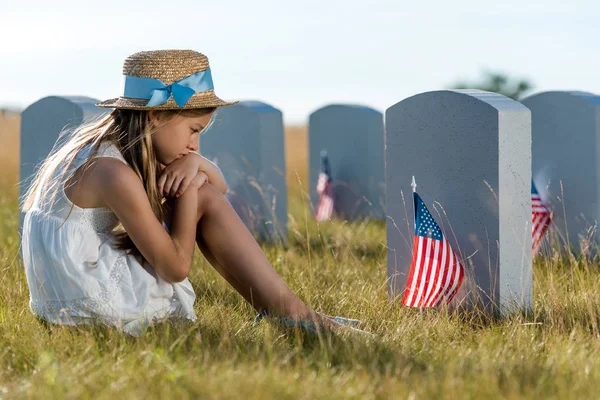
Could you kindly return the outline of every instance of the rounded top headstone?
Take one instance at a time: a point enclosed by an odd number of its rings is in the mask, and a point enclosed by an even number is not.
[[[600,96],[593,93],[582,91],[545,91],[543,92],[535,93],[523,99],[522,102],[526,103],[532,100],[539,99],[547,97],[564,98],[570,98],[573,100],[580,100],[584,102],[589,103],[593,105],[600,105]]]
[[[56,106],[60,106],[71,107],[75,106],[80,108],[85,113],[104,113],[108,111],[102,110],[96,107],[95,104],[98,100],[90,97],[82,96],[48,96],[38,100],[27,107],[23,112],[25,115],[33,111],[35,112],[39,107],[46,107],[50,103]]]
[[[334,110],[338,111],[346,111],[354,113],[360,112],[367,113],[373,113],[378,115],[382,115],[382,113],[375,109],[364,105],[356,104],[330,104],[317,109],[310,114],[311,118],[314,115],[324,112],[330,112]]]
[[[475,89],[456,89],[454,90],[442,90],[425,92],[407,98],[389,107],[387,111],[393,111],[394,108],[406,102],[419,101],[428,101],[431,97],[446,96],[450,101],[457,102],[463,101],[468,102],[476,101],[500,111],[517,110],[525,111],[527,108],[522,104],[515,100],[501,94]]]
[[[271,105],[268,104],[260,101],[254,100],[248,100],[244,101],[240,101],[238,104],[245,107],[249,108],[257,112],[261,113],[278,112],[280,113],[281,111]]]
[[[234,105],[227,107],[219,108],[216,112],[219,114],[228,115],[229,122],[247,120],[247,118],[253,118],[259,120],[264,116],[277,114],[282,115],[282,112],[276,108],[264,102],[253,100],[247,100],[245,101],[241,101]]]
[[[437,221],[446,233],[446,240],[465,260],[464,266],[471,270],[468,287],[456,296],[459,303],[472,287],[473,301],[480,299],[487,305],[502,307],[510,305],[514,299],[527,306],[531,305],[531,271],[530,266],[531,244],[531,113],[527,108],[514,100],[499,94],[477,90],[440,90],[418,94],[398,102],[386,110],[386,192],[388,271],[390,291],[395,294],[404,293],[414,253],[410,242],[412,205],[402,199],[412,191],[411,182],[415,176],[419,194],[427,204],[433,204],[433,210],[439,210]]]

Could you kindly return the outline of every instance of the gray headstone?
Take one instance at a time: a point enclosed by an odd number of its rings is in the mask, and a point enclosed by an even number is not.
[[[384,158],[384,144],[383,115],[378,111],[367,107],[354,105],[330,105],[317,110],[310,115],[309,122],[309,180],[311,200],[315,208],[318,203],[319,196],[316,190],[317,182],[321,167],[321,151],[326,149],[329,160],[334,194],[335,213],[342,218],[353,219],[365,217],[384,218],[385,214]]]
[[[216,162],[224,174],[229,190],[227,196],[241,218],[249,229],[261,239],[270,241],[287,240],[287,194],[283,119],[281,111],[267,104],[256,101],[244,101],[235,105],[218,109],[212,126],[205,132],[200,135],[200,151],[202,155]]]
[[[532,168],[533,178],[539,193],[553,211],[553,225],[558,228],[562,238],[567,239],[567,231],[570,244],[577,250],[583,250],[579,245],[599,240],[596,233],[600,214],[600,175],[598,171],[600,158],[600,96],[582,92],[565,92],[555,91],[536,94],[525,99],[521,102],[530,109],[532,114]],[[588,238],[582,244],[580,238]]]
[[[424,93],[405,99],[386,110],[386,179],[388,270],[390,293],[394,296],[403,294],[411,265],[414,215],[412,204],[411,176],[416,176],[417,190],[464,266],[468,275],[456,299],[471,304],[481,301],[489,309],[497,308],[504,312],[518,308],[530,308],[532,296],[531,244],[531,118],[529,110],[521,104],[501,95],[477,90],[443,91]]]
[[[20,197],[22,198],[30,183],[36,168],[49,154],[63,129],[71,130],[77,127],[86,119],[107,112],[106,108],[101,110],[94,105],[100,101],[92,98],[81,96],[50,96],[41,99],[32,104],[21,113],[20,154]],[[20,221],[21,228],[24,216],[21,212]]]

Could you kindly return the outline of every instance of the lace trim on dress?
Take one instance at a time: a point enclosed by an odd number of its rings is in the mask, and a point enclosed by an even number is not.
[[[128,268],[124,254],[117,259],[113,268],[109,276],[109,281],[106,289],[97,296],[83,299],[77,299],[66,301],[50,301],[42,303],[32,299],[30,303],[30,307],[33,313],[44,319],[54,323],[67,324],[75,324],[79,322],[81,318],[87,319],[96,318],[109,321],[112,325],[117,326],[122,320],[121,316],[117,315],[114,309],[110,306],[117,293],[124,271]],[[180,300],[174,290],[173,294],[170,299],[171,311],[178,308]]]
[[[119,221],[115,214],[109,209],[81,209],[85,211],[81,213],[80,212],[79,217],[80,221],[86,224],[91,227],[94,231],[100,234],[106,234],[113,230],[112,229],[118,225]],[[86,213],[85,210],[90,210]]]
[[[116,260],[113,268],[109,275],[108,283],[105,289],[99,295],[89,298],[64,301],[50,301],[42,303],[32,300],[30,306],[33,312],[43,318],[52,322],[59,321],[62,323],[68,323],[65,319],[71,319],[79,317],[84,317],[88,318],[98,316],[102,316],[102,318],[110,318],[116,311],[110,308],[110,302],[115,297],[124,272],[127,267],[124,254]],[[119,315],[114,315],[115,320],[119,319]]]

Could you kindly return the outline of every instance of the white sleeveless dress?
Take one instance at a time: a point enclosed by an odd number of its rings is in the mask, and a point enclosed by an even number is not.
[[[86,147],[79,153],[59,187],[56,201],[44,207],[36,197],[32,208],[25,215],[22,237],[22,247],[25,270],[30,293],[30,309],[37,316],[51,323],[71,325],[94,323],[100,323],[120,329],[133,336],[139,336],[154,322],[164,318],[179,317],[193,321],[197,319],[192,306],[196,297],[188,278],[179,283],[170,283],[159,277],[147,262],[140,263],[135,257],[115,248],[111,231],[119,222],[115,214],[108,208],[81,208],[73,204],[64,193],[64,183],[90,156],[91,147]],[[112,157],[127,163],[113,144],[102,144],[96,157]],[[60,167],[56,174],[61,174],[65,167]]]

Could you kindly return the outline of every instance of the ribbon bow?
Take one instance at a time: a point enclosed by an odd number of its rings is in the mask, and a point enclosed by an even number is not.
[[[177,105],[182,108],[195,93],[211,90],[214,88],[210,68],[196,73],[180,80],[167,85],[163,82],[157,79],[143,77],[129,76],[125,76],[124,97],[132,98],[148,99],[146,106],[151,107],[162,105],[172,96]]]

